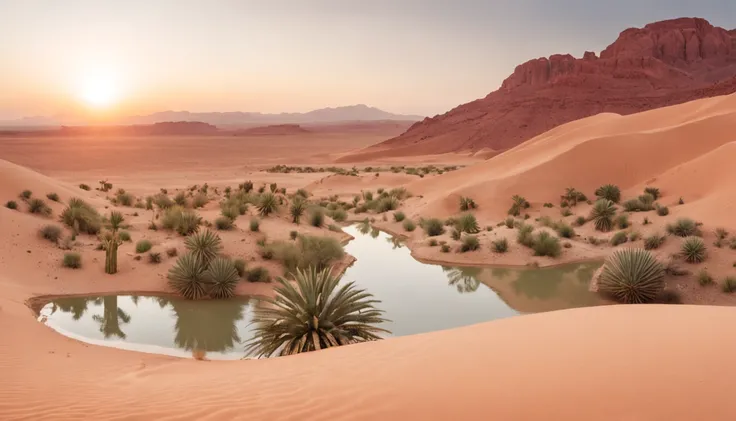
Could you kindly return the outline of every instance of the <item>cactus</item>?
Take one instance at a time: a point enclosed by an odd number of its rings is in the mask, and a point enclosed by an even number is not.
[[[103,240],[103,243],[106,254],[105,263],[105,273],[110,274],[115,274],[117,271],[117,255],[118,247],[122,242],[116,233]]]

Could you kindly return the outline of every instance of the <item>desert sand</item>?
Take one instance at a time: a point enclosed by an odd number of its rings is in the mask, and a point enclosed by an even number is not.
[[[0,318],[0,362],[0,419],[35,419],[405,419],[645,419],[649,420],[734,419],[736,411],[729,386],[736,371],[726,361],[736,349],[736,340],[723,332],[736,318],[731,308],[706,306],[610,306],[546,313],[283,358],[229,362],[187,360],[94,346],[64,337],[36,321],[30,305],[37,296],[113,292],[169,293],[164,276],[174,260],[166,258],[159,266],[133,260],[132,243],[121,245],[118,275],[106,276],[92,237],[79,239],[85,267],[75,271],[60,268],[61,250],[36,236],[39,228],[50,220],[1,207],[0,216]],[[459,195],[473,196],[480,208],[475,212],[482,226],[493,224],[494,230],[480,234],[481,252],[442,254],[427,247],[419,229],[406,238],[417,259],[474,264],[549,264],[603,257],[613,251],[611,246],[593,247],[582,240],[593,230],[584,226],[559,259],[535,258],[511,240],[511,252],[500,258],[488,249],[489,236],[513,235],[495,224],[504,218],[513,194],[522,194],[532,203],[530,222],[541,214],[559,218],[559,195],[572,186],[592,197],[592,190],[603,183],[618,183],[626,199],[652,184],[660,188],[671,213],[666,218],[647,213],[653,223],[642,227],[638,213],[631,217],[637,231],[662,230],[665,223],[683,215],[702,221],[708,245],[715,226],[736,230],[733,220],[735,183],[727,167],[735,152],[736,95],[706,99],[629,116],[603,114],[563,125],[489,159],[466,154],[434,155],[435,163],[468,165],[458,170],[422,178],[407,174],[361,172],[358,177],[319,173],[270,173],[262,171],[275,164],[328,166],[342,154],[384,140],[386,136],[317,135],[203,139],[192,138],[80,139],[0,138],[0,199],[3,203],[29,188],[38,198],[53,190],[63,202],[81,196],[105,213],[113,208],[102,192],[80,190],[76,185],[105,179],[141,197],[167,187],[170,193],[204,181],[219,189],[251,178],[257,184],[274,181],[290,190],[303,187],[317,197],[336,194],[347,200],[362,190],[404,186],[414,195],[400,208],[412,217],[456,215]],[[156,250],[183,246],[181,237],[146,230],[151,212],[122,207],[134,240],[150,238]],[[248,217],[239,217],[237,231],[221,233],[226,253],[255,259],[258,234],[247,232]],[[703,289],[689,276],[673,281],[688,303],[734,304],[734,298],[717,288]],[[718,276],[733,272],[736,250],[710,248],[709,260],[700,265]],[[264,220],[261,229],[270,239],[285,239],[293,226],[285,215]],[[241,283],[238,294],[269,294],[270,284]],[[380,227],[402,233],[400,225],[370,214]],[[302,225],[298,230],[343,238],[341,234]],[[219,214],[215,200],[200,213],[208,220]],[[573,208],[575,214],[587,215],[589,204]],[[677,242],[669,240],[662,253],[677,250]],[[278,275],[277,263],[258,261]],[[57,216],[64,205],[48,202]],[[551,210],[541,206],[546,200],[557,204]],[[405,160],[403,164],[420,166],[422,161]],[[354,221],[367,216],[350,214]],[[675,205],[681,195],[686,204]]]

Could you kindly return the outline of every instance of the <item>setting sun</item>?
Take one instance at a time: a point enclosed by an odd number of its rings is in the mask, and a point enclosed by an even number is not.
[[[82,100],[89,105],[96,108],[104,108],[112,105],[119,100],[120,93],[118,82],[112,73],[102,72],[92,72],[83,77],[79,82],[79,94]]]

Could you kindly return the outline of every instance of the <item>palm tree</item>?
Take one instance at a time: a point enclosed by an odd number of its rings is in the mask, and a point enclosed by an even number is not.
[[[459,268],[442,266],[442,270],[447,273],[448,281],[448,285],[455,286],[459,293],[467,293],[474,292],[480,287],[480,282],[476,277],[482,272],[482,268],[466,267],[461,267]]]
[[[238,334],[236,322],[243,319],[243,310],[247,302],[243,300],[208,301],[193,302],[179,299],[170,301],[173,312],[176,317],[174,342],[179,348],[190,351],[195,355],[204,355],[208,352],[225,352],[231,350],[242,341]]]
[[[84,314],[87,311],[89,302],[93,301],[92,299],[83,297],[68,297],[64,298],[60,298],[54,301],[55,304],[58,305],[58,309],[64,312],[72,314],[73,320],[79,320]]]
[[[117,301],[117,296],[104,296],[102,300],[104,307],[103,316],[95,315],[92,316],[93,320],[100,323],[100,330],[106,339],[113,335],[123,339],[127,337],[120,327],[120,320],[124,324],[130,323],[130,316],[121,309],[118,308]]]
[[[297,270],[293,275],[296,285],[283,278],[277,279],[280,285],[275,288],[276,298],[263,298],[264,304],[254,310],[253,325],[253,338],[246,343],[247,354],[259,357],[274,355],[289,355],[356,343],[382,339],[378,334],[391,332],[373,325],[388,321],[382,318],[383,311],[376,309],[373,305],[380,302],[364,290],[356,288],[354,282],[350,282],[337,289],[340,277],[334,277],[330,270],[317,271],[314,267],[305,271]]]

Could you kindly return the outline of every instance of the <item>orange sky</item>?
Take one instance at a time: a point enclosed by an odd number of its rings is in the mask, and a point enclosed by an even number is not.
[[[586,50],[600,51],[625,28],[671,17],[697,15],[725,27],[736,27],[736,3],[731,0],[705,0],[698,2],[651,0],[626,9],[615,2],[590,3],[579,0],[459,0],[455,2],[315,0],[218,0],[125,0],[0,0],[0,120],[34,115],[87,114],[100,118],[112,115],[144,114],[164,110],[294,112],[361,103],[398,113],[433,115],[493,92],[516,65],[532,58],[565,51],[580,56]],[[89,97],[107,97],[107,107],[92,106]]]

